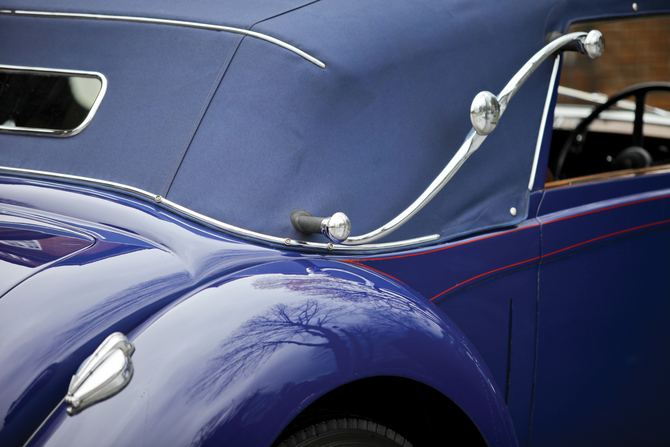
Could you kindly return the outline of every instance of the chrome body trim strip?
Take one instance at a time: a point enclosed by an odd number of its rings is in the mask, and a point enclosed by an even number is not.
[[[546,99],[541,122],[534,156],[530,178],[528,188],[530,192],[533,187],[537,170],[537,166],[539,159],[540,150],[546,129],[547,120],[556,81],[562,55],[556,58],[552,71],[550,82]]]
[[[49,136],[66,137],[74,136],[81,132],[89,125],[97,111],[106,93],[108,81],[102,73],[73,70],[56,69],[35,67],[0,65],[0,70],[18,73],[25,73],[27,74],[34,73],[64,75],[74,75],[82,77],[98,78],[101,82],[101,88],[97,96],[86,117],[80,125],[73,129],[69,130],[62,130],[44,129],[24,127],[12,127],[0,125],[0,131],[21,134],[36,134]]]
[[[473,126],[462,145],[443,170],[429,186],[411,205],[395,218],[383,226],[369,233],[359,236],[349,237],[343,244],[354,245],[372,242],[389,234],[405,223],[426,205],[446,184],[460,168],[470,155],[476,151],[487,137],[477,132]],[[574,41],[582,42],[588,34],[584,32],[577,32],[562,36],[548,44],[535,54],[512,78],[497,97],[497,101],[499,105],[498,120],[501,118],[510,100],[528,78],[539,66],[544,60],[565,45]]]
[[[262,243],[268,243],[288,247],[339,252],[348,252],[373,251],[406,248],[439,240],[439,234],[435,234],[417,238],[387,243],[359,245],[354,247],[329,243],[316,243],[272,236],[248,230],[228,224],[204,215],[177,204],[158,195],[130,186],[118,183],[78,176],[0,166],[0,174],[19,175],[41,178],[48,180],[60,180],[87,184],[108,188],[125,194],[137,196],[184,216],[196,222],[239,237]]]
[[[100,20],[146,23],[187,27],[227,32],[252,37],[269,42],[295,53],[312,63],[321,68],[326,68],[325,64],[321,61],[299,49],[287,43],[273,37],[260,33],[240,28],[186,21],[141,17],[108,15],[98,14],[53,12],[34,11],[16,10],[0,10],[0,14],[37,17],[60,18],[89,19]]]

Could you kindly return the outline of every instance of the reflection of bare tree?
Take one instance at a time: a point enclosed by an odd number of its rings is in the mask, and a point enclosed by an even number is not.
[[[264,275],[252,279],[252,287],[261,290],[291,291],[297,302],[276,304],[260,314],[246,321],[220,345],[220,355],[210,360],[205,370],[191,390],[191,399],[214,399],[234,380],[241,378],[258,369],[282,346],[293,345],[315,348],[319,357],[330,356],[334,361],[338,370],[348,372],[356,365],[360,367],[373,359],[375,353],[373,349],[382,329],[391,326],[395,332],[410,331],[420,331],[433,334],[437,339],[443,336],[436,317],[415,303],[392,291],[376,288],[362,277],[360,281],[346,280],[322,273],[311,272],[307,276],[287,275]]]
[[[345,352],[346,341],[330,323],[340,313],[346,311],[343,305],[329,307],[313,299],[308,299],[296,305],[277,304],[262,314],[247,321],[220,346],[224,353],[211,361],[207,368],[208,372],[198,383],[198,389],[210,393],[213,387],[221,390],[239,375],[245,375],[259,367],[265,361],[281,346],[292,345],[330,349],[335,355],[335,360],[339,368],[348,369],[349,359]]]

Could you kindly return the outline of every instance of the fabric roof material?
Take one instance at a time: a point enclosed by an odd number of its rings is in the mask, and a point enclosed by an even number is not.
[[[92,177],[142,188],[226,223],[273,236],[323,241],[322,235],[302,237],[290,225],[289,214],[298,207],[324,217],[342,210],[352,220],[352,235],[363,234],[388,222],[414,201],[451,159],[470,129],[469,107],[473,97],[483,89],[498,93],[522,65],[543,46],[549,31],[565,31],[572,21],[633,13],[629,2],[556,0],[485,2],[466,0],[365,1],[343,0],[302,1],[202,2],[196,6],[171,1],[133,2],[70,1],[30,2],[9,0],[3,8],[141,16],[203,22],[252,29],[287,42],[326,63],[323,70],[290,51],[261,40],[230,33],[157,24],[0,15],[0,64],[97,71],[109,78],[108,92],[89,128],[72,139],[0,134],[0,165]],[[443,239],[516,223],[526,218],[530,175],[553,63],[549,59],[534,73],[515,96],[497,128],[442,191],[405,226],[380,242],[440,234]],[[652,0],[645,11],[670,9],[666,2]]]

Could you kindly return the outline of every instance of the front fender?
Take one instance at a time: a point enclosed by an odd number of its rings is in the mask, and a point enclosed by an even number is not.
[[[136,349],[132,357],[135,373],[128,386],[117,395],[70,417],[60,407],[33,440],[32,445],[80,445],[270,446],[288,423],[318,397],[342,385],[361,378],[386,375],[399,376],[423,382],[448,396],[470,416],[491,446],[517,445],[512,424],[503,398],[482,359],[454,323],[416,292],[367,270],[334,261],[302,260],[264,264],[232,275],[197,292],[130,334]]]

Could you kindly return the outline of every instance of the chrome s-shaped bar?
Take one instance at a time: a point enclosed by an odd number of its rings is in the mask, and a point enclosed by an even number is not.
[[[602,35],[598,30],[593,30],[588,33],[578,32],[561,36],[549,43],[532,57],[512,78],[503,89],[497,97],[486,90],[476,95],[471,106],[471,119],[473,126],[461,146],[443,170],[422,194],[406,209],[395,218],[383,226],[364,235],[349,237],[344,240],[331,240],[336,243],[347,245],[358,245],[372,242],[388,235],[400,227],[418,212],[441,190],[460,168],[470,155],[479,148],[489,133],[493,131],[508,105],[510,100],[528,78],[539,66],[544,60],[559,50],[564,49],[575,50],[587,55],[591,60],[601,56],[604,50],[604,40]]]

